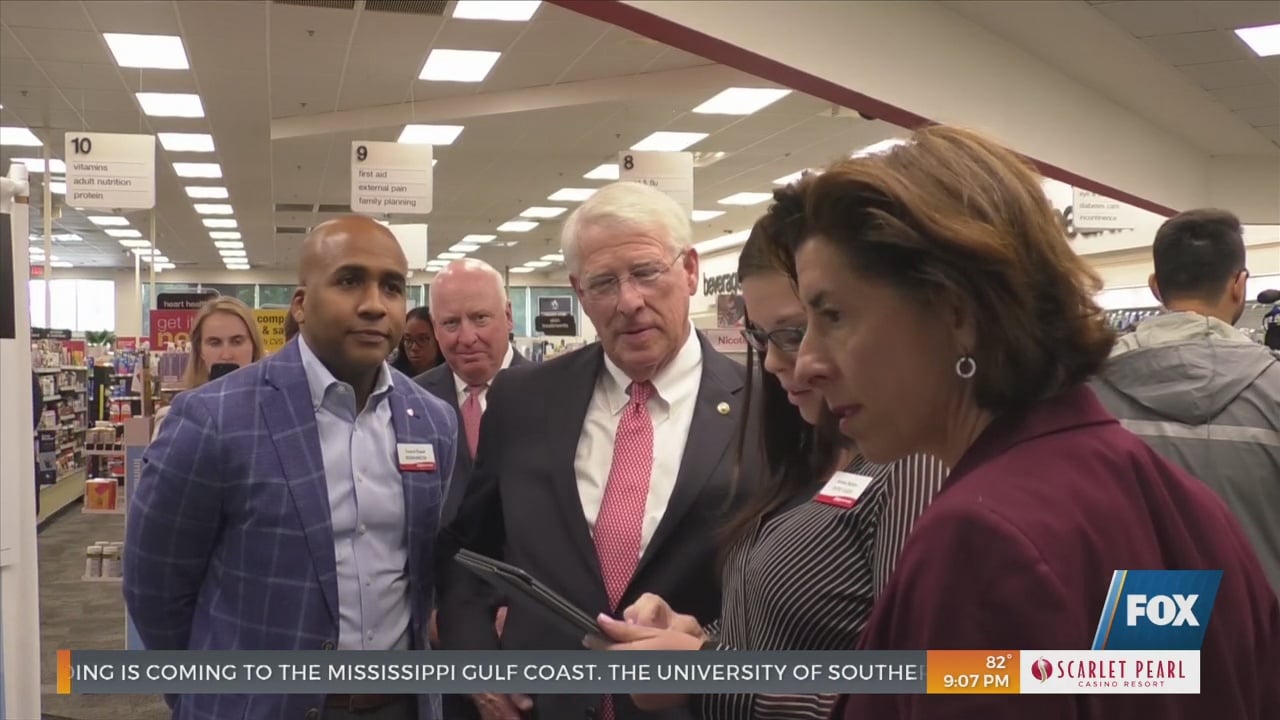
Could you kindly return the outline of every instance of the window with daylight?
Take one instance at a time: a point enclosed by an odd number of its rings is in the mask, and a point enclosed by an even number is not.
[[[68,329],[74,332],[103,331],[116,331],[116,284],[113,280],[55,279],[48,282],[49,297],[46,298],[46,280],[29,280],[31,327]],[[46,299],[49,301],[49,318],[46,324]]]

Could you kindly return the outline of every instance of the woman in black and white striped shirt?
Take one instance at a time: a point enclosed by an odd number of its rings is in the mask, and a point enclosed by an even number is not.
[[[912,457],[890,466],[872,465],[845,443],[826,415],[821,397],[794,378],[794,354],[804,333],[804,309],[785,271],[791,260],[785,251],[789,235],[800,231],[803,209],[797,187],[776,191],[775,204],[753,229],[739,259],[739,273],[748,315],[748,407],[758,403],[759,440],[748,438],[745,422],[740,434],[739,462],[763,462],[772,483],[746,505],[726,528],[721,617],[707,628],[699,628],[695,618],[678,614],[660,598],[649,594],[624,612],[625,622],[602,620],[602,631],[624,649],[844,650],[853,646],[914,522],[941,485],[946,470],[932,458]],[[643,696],[635,698],[640,708],[657,709],[685,702],[707,720],[825,719],[836,702],[836,695],[753,694],[749,695]],[[758,401],[752,395],[755,354],[762,359]],[[759,446],[758,459],[743,451]]]

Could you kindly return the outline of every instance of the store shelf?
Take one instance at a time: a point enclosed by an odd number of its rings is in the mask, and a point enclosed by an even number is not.
[[[86,450],[84,454],[88,457],[122,457],[126,455],[125,451],[123,449],[119,450],[113,450],[109,451],[99,450]]]
[[[61,368],[55,368],[33,368],[33,372],[40,375],[47,374],[56,374],[61,372]]]
[[[125,508],[107,509],[91,509],[82,507],[82,514],[105,515],[125,515]]]
[[[80,468],[60,476],[55,484],[42,486],[39,491],[40,501],[40,511],[37,518],[37,523],[41,523],[67,506],[83,497],[86,476],[84,468]]]
[[[81,580],[87,582],[113,582],[117,583],[122,582],[122,577],[96,577],[82,576]]]

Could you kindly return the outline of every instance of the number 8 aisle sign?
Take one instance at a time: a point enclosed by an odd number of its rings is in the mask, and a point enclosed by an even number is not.
[[[105,210],[134,210],[155,208],[155,166],[156,148],[154,135],[77,132],[66,132],[65,137],[66,186],[65,203],[71,207]]]
[[[657,189],[671,197],[689,213],[693,212],[693,154],[686,152],[624,151],[619,154],[619,179],[648,185]]]

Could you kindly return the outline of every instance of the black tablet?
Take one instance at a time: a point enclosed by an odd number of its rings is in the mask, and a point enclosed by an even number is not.
[[[503,590],[516,592],[531,600],[564,626],[566,630],[582,637],[601,634],[598,625],[594,618],[519,568],[492,558],[461,548],[455,555],[455,560],[474,573]]]

